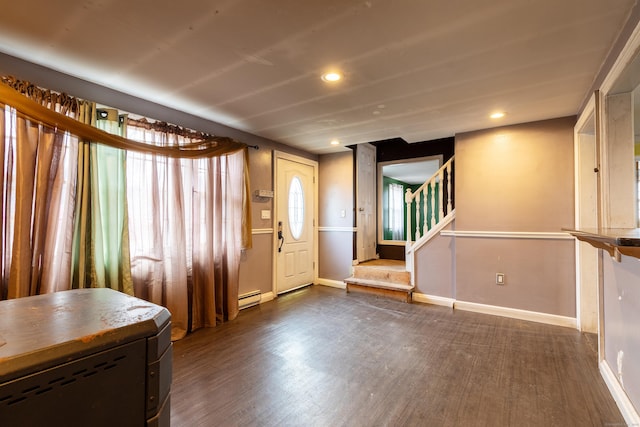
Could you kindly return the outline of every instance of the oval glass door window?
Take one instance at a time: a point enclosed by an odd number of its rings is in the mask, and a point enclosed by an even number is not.
[[[294,176],[290,184],[288,200],[288,215],[289,227],[293,238],[298,241],[301,236],[304,224],[304,197],[301,180],[296,176]]]

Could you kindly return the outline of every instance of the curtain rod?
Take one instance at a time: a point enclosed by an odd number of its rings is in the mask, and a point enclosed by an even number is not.
[[[210,140],[214,141],[224,137],[219,137],[214,134],[195,130],[163,121],[146,118],[133,118],[125,113],[121,116],[120,114],[121,122],[126,115],[126,121],[128,124],[144,128],[157,130],[174,133],[191,139]],[[117,112],[119,110],[108,108],[97,108],[99,115],[102,111],[104,119],[108,115],[107,111],[112,110]],[[258,145],[243,144],[250,148],[257,150],[260,149]]]
[[[37,100],[32,99],[33,91],[39,94],[38,98],[48,99],[53,103],[59,103],[66,106],[75,112],[78,108],[78,104],[84,102],[83,100],[66,94],[57,92],[39,87],[27,81],[19,80],[12,76],[2,75],[0,78],[1,83],[14,90],[25,98],[39,105],[43,106],[39,99]],[[226,137],[221,137],[204,132],[194,130],[177,125],[145,118],[138,119],[130,118],[127,121],[143,125],[148,125],[152,127],[157,124],[162,124],[172,129],[186,133],[182,135],[192,139],[199,139],[204,140],[193,145],[200,146],[199,150],[213,143],[223,143],[231,142],[244,145],[248,148],[259,150],[259,145],[251,145]],[[30,117],[50,126],[57,127],[54,122],[47,122],[38,117]],[[106,109],[110,109],[111,107],[97,108],[97,110]],[[5,99],[4,96],[0,96],[0,100]]]

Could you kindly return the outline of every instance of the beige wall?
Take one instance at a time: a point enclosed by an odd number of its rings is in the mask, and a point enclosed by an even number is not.
[[[353,244],[354,210],[353,151],[322,155],[319,159],[319,278],[336,281],[341,281],[351,275],[351,265],[353,257]]]
[[[354,224],[354,174],[353,170],[354,166],[353,153],[350,149],[349,151],[332,154],[320,155],[319,160],[319,223],[320,227],[336,227],[353,228]],[[340,212],[344,210],[345,215],[343,218]]]
[[[353,254],[353,233],[331,231],[319,232],[319,269],[318,273],[319,279],[341,282],[352,275],[351,266]]]
[[[271,232],[267,234],[253,234],[253,247],[242,252],[239,277],[239,294],[243,294],[255,290],[259,290],[263,293],[272,292],[272,260],[273,236]]]
[[[560,232],[562,227],[572,227],[574,218],[573,167],[573,129],[575,118],[570,117],[456,135],[455,152],[455,168],[456,231],[505,232]],[[571,317],[575,317],[575,257],[573,240],[545,239],[541,240],[516,238],[508,236],[499,238],[481,237],[456,237],[455,250],[455,288],[456,300],[514,308]],[[495,285],[497,272],[505,273],[506,281],[504,286]]]
[[[511,238],[456,238],[456,300],[513,308],[570,317],[575,317],[575,272],[574,241],[534,240]],[[496,285],[496,276],[497,272],[505,274],[505,285]]]
[[[438,235],[432,239],[416,252],[414,273],[415,275],[415,292],[428,295],[454,299],[456,297],[455,284],[455,249],[456,239],[452,237],[447,237]],[[446,226],[443,230],[451,230],[455,228],[455,219],[454,222]]]
[[[573,133],[574,117],[569,117],[456,135],[455,150],[455,161],[456,221],[458,230],[525,231],[560,231],[561,227],[572,226],[574,220]]]

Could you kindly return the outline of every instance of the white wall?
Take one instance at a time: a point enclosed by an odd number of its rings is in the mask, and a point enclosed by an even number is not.
[[[604,313],[605,335],[604,339],[605,349],[605,359],[616,376],[620,384],[638,411],[640,407],[640,260],[625,256],[618,262],[612,259],[605,253],[603,261],[604,285]]]

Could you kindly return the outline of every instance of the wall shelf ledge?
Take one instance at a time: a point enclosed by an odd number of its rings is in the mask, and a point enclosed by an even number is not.
[[[633,257],[640,259],[640,228],[601,228],[599,229],[561,229],[572,235],[577,239],[588,243],[594,247],[605,250],[613,258],[619,262],[622,255]]]

